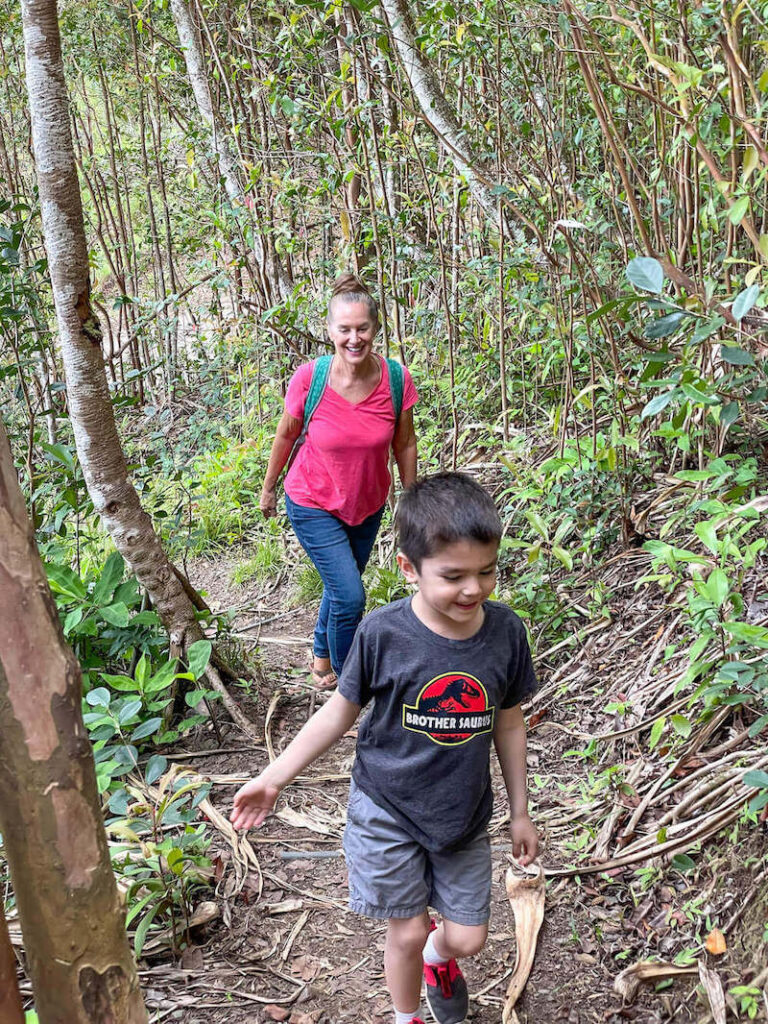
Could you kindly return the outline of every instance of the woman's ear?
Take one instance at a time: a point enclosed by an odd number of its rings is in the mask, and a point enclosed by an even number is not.
[[[396,556],[398,565],[407,582],[414,584],[418,583],[419,574],[413,564],[403,552],[399,551]]]

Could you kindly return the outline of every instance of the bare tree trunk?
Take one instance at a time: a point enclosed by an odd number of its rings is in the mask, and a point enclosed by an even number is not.
[[[18,984],[16,959],[10,938],[4,913],[2,896],[0,896],[0,1024],[24,1024],[24,1011]]]
[[[67,386],[67,396],[77,449],[89,494],[111,537],[151,599],[170,636],[172,644],[181,651],[202,635],[193,605],[177,577],[130,480],[111,405],[101,344],[101,327],[91,305],[88,259],[80,192],[71,137],[69,113],[55,0],[22,0],[27,83],[44,234],[59,329],[59,341]]]
[[[472,195],[493,222],[498,223],[499,208],[497,201],[486,184],[494,176],[477,158],[442,90],[435,74],[419,47],[406,0],[380,0],[386,16],[395,48],[425,119],[448,151],[457,168],[467,181]]]
[[[212,103],[200,37],[193,20],[189,0],[170,0],[170,7],[183,52],[189,79],[200,116],[211,134],[211,142],[217,158],[220,173],[230,200],[235,205],[244,205],[245,194],[241,179],[239,164],[223,124]],[[259,267],[267,285],[265,290],[268,301],[273,289],[277,290],[278,297],[283,298],[291,292],[291,286],[279,262],[272,254],[267,240],[260,237],[254,224],[252,245]]]
[[[147,1018],[129,945],[102,822],[91,747],[81,716],[81,679],[79,666],[63,637],[12,462],[7,435],[0,422],[0,792],[0,824],[18,907],[40,1024],[146,1024]]]

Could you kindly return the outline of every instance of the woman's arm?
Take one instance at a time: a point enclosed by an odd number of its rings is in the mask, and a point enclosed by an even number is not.
[[[276,486],[281,473],[290,455],[292,449],[301,432],[303,420],[295,419],[285,409],[278,424],[272,447],[263,485],[260,501],[260,509],[266,518],[276,515]]]
[[[323,707],[313,715],[281,755],[254,779],[247,783],[236,793],[230,818],[235,828],[242,829],[257,827],[263,822],[273,808],[279,794],[300,772],[341,738],[353,725],[360,711],[360,706],[349,701],[336,691],[332,695]]]
[[[417,463],[417,443],[413,418],[413,408],[401,411],[394,435],[392,447],[398,467],[402,487],[406,488],[416,481]]]

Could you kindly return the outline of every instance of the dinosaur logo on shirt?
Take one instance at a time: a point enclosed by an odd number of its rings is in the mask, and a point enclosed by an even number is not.
[[[487,693],[482,683],[476,678],[465,673],[444,673],[431,680],[420,692],[414,705],[403,704],[402,724],[405,729],[427,735],[433,742],[447,746],[461,745],[479,734],[491,732],[494,725],[495,707],[489,706]]]

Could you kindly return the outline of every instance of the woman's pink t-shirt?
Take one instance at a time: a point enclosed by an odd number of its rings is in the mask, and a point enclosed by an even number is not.
[[[328,385],[312,416],[306,436],[285,479],[285,491],[296,504],[329,512],[349,525],[358,525],[384,505],[390,488],[389,454],[396,426],[389,384],[387,360],[381,359],[382,367],[381,379],[370,395],[360,402],[350,403]],[[311,382],[313,362],[299,366],[289,382],[285,402],[286,411],[296,419],[303,419],[305,402]],[[409,409],[417,403],[418,396],[409,371],[404,367],[403,410]]]

